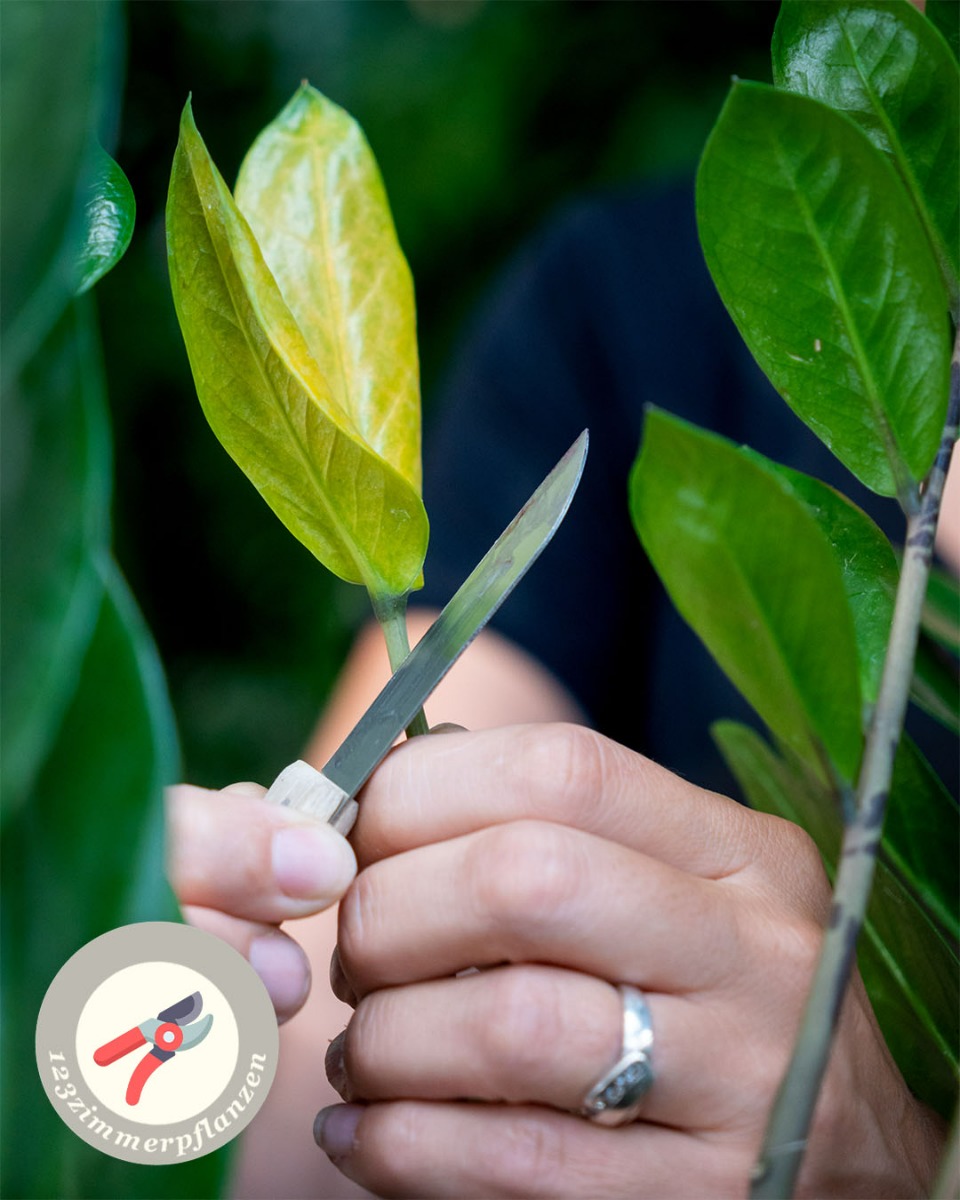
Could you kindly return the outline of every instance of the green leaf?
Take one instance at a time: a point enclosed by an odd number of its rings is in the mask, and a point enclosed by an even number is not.
[[[935,566],[930,571],[922,617],[922,626],[924,631],[946,649],[954,653],[960,652],[960,590],[957,579],[949,572]]]
[[[852,620],[836,555],[811,512],[778,475],[730,443],[653,408],[647,415],[642,447],[631,476],[631,509],[634,522],[649,558],[677,608],[727,674],[775,734],[809,762],[822,764],[821,746],[845,780],[854,778],[862,749],[857,651]]]
[[[3,1022],[5,1049],[0,1065],[4,1143],[18,1148],[4,1160],[4,1195],[96,1198],[209,1196],[218,1194],[225,1156],[218,1154],[160,1171],[109,1157],[77,1138],[51,1107],[38,1082],[34,1053],[35,1022],[42,998],[54,974],[81,945],[112,928],[141,920],[178,920],[178,910],[165,878],[162,788],[176,777],[177,757],[170,712],[155,651],[126,588],[108,555],[100,554],[94,563],[102,599],[95,631],[83,662],[77,689],[27,805],[22,806],[5,828],[3,842]]]
[[[955,733],[960,733],[960,682],[957,659],[930,638],[921,634],[916,651],[910,697],[915,703]]]
[[[853,618],[858,657],[861,693],[865,704],[870,705],[877,699],[892,619],[899,569],[897,557],[886,535],[864,512],[839,492],[816,478],[775,463],[754,451],[745,448],[746,453],[768,469],[777,473],[796,495],[807,505],[836,554],[847,599]]]
[[[837,3],[833,0],[789,0],[781,6],[772,45],[774,83],[818,100],[849,115],[890,159],[903,178],[956,304],[958,271],[960,267],[960,71],[944,40],[925,17],[907,0]]]
[[[902,735],[897,753],[881,852],[888,865],[912,891],[931,916],[955,943],[960,939],[956,850],[960,842],[960,810],[957,803],[908,735]]]
[[[36,351],[62,313],[75,288],[75,260],[83,235],[82,204],[100,138],[110,145],[120,70],[120,5],[112,2],[53,4],[40,0],[20,0],[3,6],[0,45],[0,76],[3,82],[3,103],[0,107],[0,172],[4,181],[2,219],[3,270],[0,274],[0,331],[3,337],[2,368],[5,389]]]
[[[76,294],[80,295],[88,290],[120,260],[128,247],[132,237],[135,220],[135,198],[131,187],[121,168],[102,148],[97,147],[95,174],[88,187],[88,195],[84,210],[85,221],[84,238],[78,257]]]
[[[397,238],[379,169],[361,129],[349,114],[305,83],[273,122],[256,138],[241,167],[235,191],[236,204],[248,221],[284,299],[339,407],[349,413],[364,440],[396,469],[418,493],[421,489],[419,376],[413,282]]]
[[[884,1036],[911,1090],[946,1116],[956,1101],[956,1084],[960,965],[954,946],[946,939],[928,910],[928,884],[902,873],[905,863],[949,880],[955,922],[956,907],[954,877],[956,837],[955,811],[951,822],[924,784],[921,791],[894,792],[864,929],[858,947],[858,963]],[[832,794],[811,775],[781,759],[752,729],[726,720],[713,725],[712,734],[753,808],[793,821],[809,832],[822,854],[832,880],[841,840],[841,823]],[[900,859],[890,857],[891,843],[900,838]],[[911,763],[900,779],[917,783]]]
[[[10,385],[4,397],[3,480],[3,536],[0,547],[4,585],[3,638],[0,647],[0,700],[3,712],[0,770],[4,816],[24,800],[76,687],[79,669],[96,622],[102,590],[90,557],[94,549],[106,544],[111,486],[110,442],[98,347],[89,302],[71,303],[32,361]]]
[[[697,220],[706,260],[718,290],[757,361],[790,406],[870,489],[910,502],[934,459],[945,419],[951,348],[947,292],[915,209],[896,170],[850,119],[811,99],[754,83],[735,83],[704,151],[697,178]]]
[[[930,572],[921,621],[921,632],[914,664],[911,699],[952,731],[960,733],[960,618],[960,591],[956,577],[948,571],[934,565]]]
[[[168,256],[174,300],[201,404],[215,434],[284,524],[323,564],[346,581],[364,583],[372,595],[403,594],[419,582],[427,541],[427,520],[419,494],[394,468],[367,445],[349,413],[341,408],[315,361],[266,264],[255,239],[208,154],[187,104],[174,160],[167,209]]]
[[[924,11],[925,15],[932,25],[942,34],[955,60],[960,59],[960,7],[957,0],[926,0]]]

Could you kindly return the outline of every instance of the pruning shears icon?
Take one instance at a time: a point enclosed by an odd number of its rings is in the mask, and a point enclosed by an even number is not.
[[[180,1050],[192,1048],[205,1038],[213,1022],[213,1016],[209,1014],[199,1021],[194,1021],[203,1008],[202,994],[197,991],[158,1013],[156,1018],[150,1018],[101,1046],[93,1053],[94,1061],[101,1066],[108,1066],[123,1056],[148,1043],[152,1043],[152,1048],[135,1067],[126,1091],[126,1104],[135,1105],[139,1102],[144,1085],[155,1070]]]

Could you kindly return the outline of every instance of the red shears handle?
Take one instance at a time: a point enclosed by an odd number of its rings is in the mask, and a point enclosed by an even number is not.
[[[94,1061],[99,1065],[104,1066],[109,1065],[121,1057],[142,1045],[146,1044],[146,1039],[138,1027],[135,1027],[100,1047],[94,1053]]]
[[[156,1056],[154,1052],[150,1052],[139,1062],[132,1074],[126,1091],[125,1098],[128,1105],[136,1105],[139,1101],[144,1085],[152,1074],[169,1056],[162,1058]]]

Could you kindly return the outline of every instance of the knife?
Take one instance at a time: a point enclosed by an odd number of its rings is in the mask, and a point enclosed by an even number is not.
[[[269,802],[287,806],[327,821],[346,837],[352,827],[358,811],[356,795],[453,664],[499,608],[555,534],[567,511],[580,480],[588,448],[588,430],[584,430],[474,569],[320,772],[300,759],[280,772],[264,798]]]

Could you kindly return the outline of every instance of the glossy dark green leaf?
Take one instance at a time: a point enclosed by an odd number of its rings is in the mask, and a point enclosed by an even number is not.
[[[857,650],[852,620],[836,555],[809,509],[775,473],[727,441],[654,409],[648,411],[641,451],[630,478],[631,513],[644,548],[680,613],[705,643],[709,651],[774,733],[810,763],[822,762],[822,747],[844,779],[854,778],[862,749]]]
[[[918,893],[911,878],[902,874],[904,857],[893,863],[887,858],[892,838],[901,838],[911,865],[933,866],[935,875],[956,844],[956,822],[941,822],[942,811],[925,788],[919,792],[893,793],[881,858],[858,951],[858,963],[884,1036],[912,1091],[947,1116],[956,1102],[956,1086],[960,968],[955,947],[944,935],[925,902],[926,888]],[[733,722],[720,722],[712,727],[713,736],[752,806],[802,825],[817,843],[832,879],[841,840],[841,823],[833,795],[810,774],[780,758],[755,731]],[[911,764],[901,779],[917,783]],[[929,853],[939,854],[939,862],[930,863]]]
[[[0,774],[4,815],[24,800],[76,687],[80,666],[95,624],[102,589],[92,565],[92,550],[106,544],[111,486],[110,448],[98,346],[89,303],[73,302],[32,361],[8,387],[4,400],[3,475],[3,536],[0,547],[4,587],[0,682],[3,714]]]
[[[944,423],[951,349],[947,295],[935,257],[900,175],[851,119],[812,99],[753,83],[735,83],[705,149],[697,179],[697,216],[703,250],[717,288],[757,361],[792,408],[867,486],[883,494],[911,497],[933,461]]]
[[[904,180],[932,246],[942,265],[945,282],[956,304],[960,246],[960,71],[943,38],[909,0],[859,0],[842,4],[831,0],[789,0],[781,6],[772,44],[774,82],[779,86],[820,100],[852,117],[877,147],[887,154]]]
[[[134,193],[120,166],[100,147],[96,155],[94,177],[88,185],[84,214],[85,219],[83,242],[80,248],[77,263],[78,280],[76,288],[77,296],[87,291],[120,260],[129,245],[133,233],[136,207]]]
[[[235,191],[236,204],[248,221],[267,264],[337,404],[350,415],[364,440],[419,492],[421,487],[419,376],[413,282],[397,238],[379,169],[362,130],[349,114],[305,83],[273,122],[256,139],[242,164]]]
[[[853,617],[859,664],[861,693],[865,705],[871,705],[877,697],[891,624],[899,572],[897,556],[882,530],[859,508],[839,492],[815,478],[785,467],[748,450],[756,460],[781,476],[794,493],[809,507],[836,554],[847,599]]]
[[[427,544],[427,520],[418,491],[366,443],[349,413],[341,407],[313,357],[265,262],[255,239],[208,154],[187,105],[174,161],[167,210],[168,257],[175,303],[201,404],[217,437],[286,526],[327,567],[346,580],[364,583],[373,596],[401,595],[418,583]]]
[[[114,927],[141,920],[178,920],[176,905],[165,879],[162,786],[177,777],[177,757],[169,707],[156,654],[126,588],[109,558],[101,553],[94,564],[101,590],[99,617],[79,677],[79,685],[29,800],[6,825],[2,846],[4,1055],[1,1062],[3,1142],[18,1151],[4,1156],[4,1195],[82,1198],[211,1196],[218,1194],[224,1163],[223,1154],[164,1169],[133,1165],[102,1154],[75,1136],[46,1100],[35,1071],[34,1040],[36,1016],[46,989],[59,968],[82,944]]]

